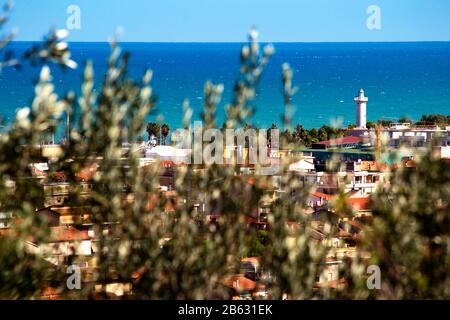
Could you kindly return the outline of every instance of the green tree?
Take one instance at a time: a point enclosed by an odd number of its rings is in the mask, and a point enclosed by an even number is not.
[[[166,145],[167,139],[170,133],[170,128],[167,124],[163,124],[161,128],[162,144],[165,145]]]
[[[412,120],[408,117],[402,117],[400,118],[399,118],[398,122],[403,123],[412,123]]]
[[[442,114],[433,114],[431,115],[423,115],[420,120],[417,124],[422,125],[427,125],[446,124],[450,124],[450,116],[446,116]]]
[[[438,157],[430,150],[426,155],[417,159],[415,168],[403,168],[394,173],[389,184],[380,189],[374,196],[373,200],[374,210],[374,221],[366,240],[367,248],[374,253],[371,262],[380,266],[382,274],[382,288],[376,297],[387,299],[437,299],[450,297],[450,261],[449,257],[450,229],[450,208],[448,200],[450,196],[450,171],[446,162]]]
[[[252,233],[248,236],[247,243],[248,241],[247,246],[248,248],[246,253],[245,254],[246,257],[259,257],[263,255],[264,255],[266,248],[269,244],[270,238],[269,240],[269,235],[268,231],[264,230],[258,230],[255,232],[250,232]]]
[[[148,123],[146,129],[148,136],[149,141],[153,140],[151,139],[156,139],[157,143],[159,143],[161,139],[161,126],[157,123],[153,122],[149,122],[151,123]]]
[[[379,124],[384,127],[388,127],[392,125],[393,123],[394,122],[390,120],[386,120],[382,119],[383,120],[379,120],[378,123]]]
[[[368,129],[375,129],[376,127],[376,123],[370,121],[366,123],[368,124],[366,125]]]

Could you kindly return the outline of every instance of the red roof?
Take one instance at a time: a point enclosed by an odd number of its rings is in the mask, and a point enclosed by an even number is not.
[[[50,237],[50,242],[57,242],[78,241],[89,240],[90,238],[86,229],[82,231],[72,227],[58,226],[60,227],[53,227],[51,228]]]
[[[59,289],[51,287],[48,287],[44,289],[41,295],[41,299],[48,300],[61,300],[61,289]]]
[[[371,209],[370,204],[370,197],[360,197],[356,198],[348,198],[346,199],[346,203],[352,207],[353,209],[358,211],[361,210],[367,210]],[[315,192],[310,193],[314,196],[324,199],[328,201],[332,200],[336,198],[336,195],[331,195],[315,191],[317,192]]]
[[[392,164],[392,169],[407,168],[411,168],[415,167],[415,163],[414,160],[409,159],[405,159],[405,160],[400,161],[402,162]]]
[[[244,262],[251,263],[257,265],[259,265],[261,258],[259,257],[249,257],[247,258],[240,259],[242,260],[240,261],[246,263]]]
[[[334,197],[331,195],[320,192],[312,192],[312,196],[313,195],[317,197],[322,198],[326,200],[330,200]]]
[[[349,232],[342,229],[339,229],[339,233],[338,231],[335,236],[339,238],[353,238],[353,234]]]
[[[349,136],[345,137],[339,138],[336,139],[332,139],[327,141],[318,142],[317,144],[326,145],[332,145],[330,146],[337,145],[350,144],[354,143],[354,144],[362,142],[363,140],[361,137]]]
[[[174,162],[170,160],[162,160],[161,162],[161,166],[165,168],[170,168],[174,166]]]
[[[348,204],[354,208],[352,209],[359,210],[366,210],[370,209],[370,197],[363,197],[359,198],[349,198],[347,201]]]
[[[68,177],[66,173],[62,172],[55,172],[51,173],[47,173],[46,175],[46,179],[48,182],[50,174],[53,174],[53,180],[59,182],[66,182],[68,181]]]
[[[237,274],[239,275],[232,275],[227,277],[223,280],[223,284],[228,287],[237,291],[252,291],[256,289],[256,282],[253,281],[245,277],[241,274]]]
[[[167,191],[169,192],[163,192],[161,196],[157,194],[150,194],[146,205],[145,210],[150,211],[155,209],[156,208],[164,209],[165,212],[175,212],[178,206],[178,199],[174,198],[176,195],[176,193],[172,191]],[[163,197],[167,200],[163,203],[162,197]]]
[[[75,174],[77,181],[83,182],[87,182],[93,180],[94,177],[97,172],[98,166],[96,163],[91,163],[93,164],[88,165],[81,170]]]
[[[63,242],[78,241],[89,240],[91,239],[88,234],[88,230],[79,230],[73,227],[58,226],[56,227],[51,227],[49,237],[45,238],[45,242]],[[11,237],[21,237],[21,234],[15,229],[6,229],[4,230],[0,230],[0,236]],[[31,242],[36,243],[37,239],[33,236],[29,236],[25,239]]]

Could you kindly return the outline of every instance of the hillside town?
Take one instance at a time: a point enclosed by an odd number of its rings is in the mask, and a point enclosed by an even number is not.
[[[317,275],[314,287],[336,289],[346,285],[347,279],[340,273],[346,260],[356,256],[356,245],[363,235],[363,227],[372,217],[371,196],[380,185],[389,184],[389,174],[399,168],[415,168],[414,156],[435,139],[441,142],[433,147],[436,153],[450,165],[450,127],[438,124],[418,126],[407,123],[392,123],[387,127],[367,128],[367,97],[362,89],[355,98],[357,112],[356,127],[346,131],[346,136],[314,143],[311,148],[268,150],[271,163],[281,163],[284,159],[289,161],[288,171],[297,179],[299,187],[310,190],[305,212],[311,217],[310,236],[314,241],[321,242],[329,248],[322,273]],[[35,214],[48,221],[50,236],[43,242],[35,238],[22,239],[29,252],[45,253],[50,267],[61,269],[76,265],[82,270],[82,283],[95,281],[92,276],[98,265],[95,257],[98,250],[98,235],[94,227],[92,207],[81,206],[73,202],[74,195],[80,199],[88,199],[92,196],[93,183],[102,159],[96,159],[75,175],[76,185],[70,182],[66,172],[53,172],[50,163],[57,161],[60,154],[60,145],[40,145],[40,151],[46,162],[29,164],[34,179],[38,180],[43,188],[45,197],[42,207],[36,209]],[[205,196],[193,193],[181,198],[173,186],[181,169],[203,171],[202,165],[192,165],[188,160],[192,155],[192,150],[178,148],[171,145],[160,145],[153,136],[147,142],[143,142],[141,148],[140,168],[159,167],[159,199],[152,196],[148,200],[145,214],[151,214],[153,209],[164,199],[163,212],[157,212],[169,218],[182,203],[191,203],[198,213],[196,222],[204,226],[215,225],[222,227],[221,213],[208,206]],[[230,274],[221,280],[221,285],[228,290],[233,299],[265,299],[271,296],[264,284],[264,279],[270,278],[270,274],[265,274],[263,262],[259,256],[241,257],[241,264],[237,270],[230,267]],[[248,228],[259,231],[272,232],[269,219],[271,204],[285,192],[278,171],[267,175],[263,200],[255,210],[246,213]],[[107,292],[112,298],[119,298],[125,295],[132,295],[134,283],[107,283],[106,288],[94,287]],[[15,231],[10,227],[18,221],[11,213],[2,212],[0,216],[0,236],[12,235]],[[237,173],[251,185],[253,176],[258,174],[253,164],[240,164]],[[41,299],[61,299],[60,289],[49,286],[42,291]],[[336,211],[335,203],[344,195],[346,207],[351,214],[343,215]],[[233,145],[225,147],[224,158],[241,150],[242,146]],[[326,164],[335,156],[340,157],[337,169],[330,170]],[[327,234],[325,222],[334,219],[336,226],[332,235]],[[124,192],[123,206],[133,205],[133,196]],[[108,232],[112,226],[121,221],[110,221],[110,225],[104,223],[102,232]],[[170,233],[161,237],[161,245],[170,240]],[[138,283],[143,270],[136,270],[135,279]],[[122,157],[126,158],[128,146],[124,145]],[[289,196],[295,201],[295,192]]]

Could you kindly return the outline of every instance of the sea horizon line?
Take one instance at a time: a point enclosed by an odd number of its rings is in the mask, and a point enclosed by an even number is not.
[[[260,41],[260,44],[405,44],[428,43],[450,43],[450,40],[416,40],[414,41]],[[244,44],[248,41],[118,41],[119,43],[140,44]],[[44,40],[12,40],[11,43],[36,43],[45,42]],[[90,41],[92,40],[84,41],[72,41],[68,40],[67,43],[110,43],[110,41]]]

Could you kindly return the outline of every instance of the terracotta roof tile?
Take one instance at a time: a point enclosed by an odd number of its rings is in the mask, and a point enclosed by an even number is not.
[[[78,241],[89,240],[90,238],[87,230],[79,230],[73,227],[70,227],[61,226],[57,227],[54,227],[50,228],[50,234],[49,241],[52,242],[57,242]]]
[[[256,289],[256,282],[253,281],[245,277],[241,274],[240,274],[228,276],[221,282],[227,287],[228,287],[237,291],[252,291]]]
[[[348,204],[355,210],[368,210],[371,208],[370,203],[370,197],[361,197],[359,198],[349,198],[347,201]]]
[[[315,191],[317,192],[312,192],[312,196],[313,194],[314,196],[328,200],[331,200],[333,197],[333,195],[331,195],[319,192]]]

